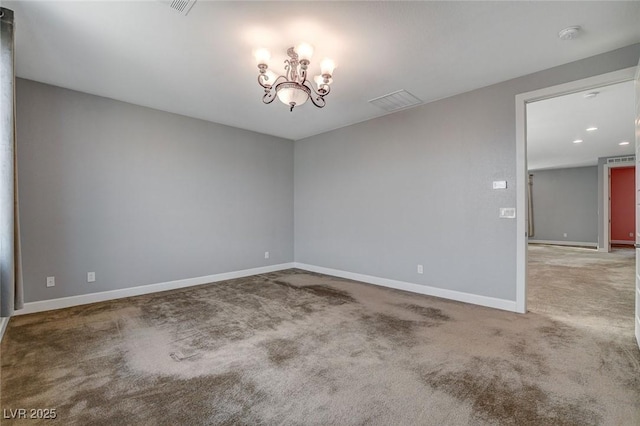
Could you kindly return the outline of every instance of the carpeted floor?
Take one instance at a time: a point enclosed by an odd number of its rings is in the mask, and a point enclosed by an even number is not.
[[[180,290],[12,318],[1,347],[1,404],[5,418],[12,409],[56,408],[57,420],[43,422],[70,425],[128,424],[161,425],[239,424],[520,425],[640,425],[640,354],[633,337],[633,251],[620,250],[608,255],[585,249],[534,246],[530,248],[529,314],[521,315],[382,288],[298,270],[290,270]],[[2,424],[38,424],[34,420],[18,421],[3,419]]]

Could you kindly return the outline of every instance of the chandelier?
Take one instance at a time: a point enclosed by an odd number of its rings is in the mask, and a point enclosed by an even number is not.
[[[294,107],[303,105],[309,98],[318,109],[324,107],[326,103],[325,98],[330,92],[330,85],[333,81],[332,76],[335,66],[334,62],[326,57],[320,64],[321,74],[314,77],[317,88],[316,90],[307,78],[308,69],[313,51],[313,47],[306,43],[302,43],[296,47],[292,47],[287,50],[288,59],[284,60],[285,68],[285,75],[277,75],[269,69],[267,63],[270,58],[269,50],[263,48],[256,50],[255,55],[259,71],[258,82],[264,89],[263,102],[268,105],[277,98],[293,111]]]

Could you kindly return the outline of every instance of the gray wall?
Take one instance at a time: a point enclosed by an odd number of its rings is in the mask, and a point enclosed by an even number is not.
[[[636,45],[302,140],[294,142],[24,80],[18,80],[18,152],[26,302],[175,280],[293,261],[295,213],[295,261],[515,301],[516,220],[498,219],[498,207],[515,207],[515,94],[634,66],[640,55],[640,45]],[[491,190],[491,180],[508,180],[508,190]],[[56,276],[56,287],[45,288],[45,276]],[[97,272],[97,283],[86,283],[86,272]],[[425,265],[425,275],[416,275],[416,264]],[[270,260],[263,259],[266,250],[271,252]]]
[[[516,291],[516,220],[498,219],[499,207],[516,207],[515,95],[522,93],[633,66],[639,61],[640,44],[628,47],[470,92],[401,112],[298,141],[295,145],[295,235],[296,261],[319,266],[515,301]],[[492,180],[508,180],[508,190],[491,190]],[[425,269],[423,276],[416,273],[416,264],[423,264]]]
[[[534,171],[529,172],[533,177],[533,186],[532,190],[533,200],[535,234],[529,241],[560,241],[594,243],[598,243],[598,166]]]
[[[22,232],[25,297],[27,302],[195,277],[293,261],[293,142],[286,140],[20,79],[17,84],[17,99],[20,214]],[[45,288],[45,276],[56,276],[56,287]],[[85,282],[89,270],[97,273],[96,283]],[[264,259],[264,251],[270,251],[270,259]]]

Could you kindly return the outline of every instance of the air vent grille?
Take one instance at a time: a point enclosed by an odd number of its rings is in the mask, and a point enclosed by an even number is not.
[[[399,90],[389,94],[369,100],[369,103],[386,111],[391,112],[396,111],[417,105],[422,104],[422,101],[410,93],[405,90]]]
[[[635,156],[631,155],[633,156],[625,156],[621,157],[609,158],[607,160],[607,164],[631,163],[635,163]]]
[[[198,0],[159,0],[163,3],[168,4],[170,8],[174,10],[182,15],[186,16],[190,11],[196,2]]]

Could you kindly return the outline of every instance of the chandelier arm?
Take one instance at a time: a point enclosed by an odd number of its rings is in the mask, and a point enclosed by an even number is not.
[[[321,92],[320,92],[315,89],[310,81],[306,81],[304,85],[306,87],[310,90],[311,93],[309,94],[310,96],[314,95],[318,97],[323,98],[330,92],[330,86],[326,85],[328,88],[328,90]]]
[[[317,92],[323,96],[323,97],[328,95],[329,94],[331,90],[331,86],[328,84],[323,84],[323,88],[324,92],[321,93]]]
[[[304,85],[305,87],[309,89],[309,98],[315,106],[319,108],[323,108],[326,104],[324,97],[327,94],[318,93],[308,81]]]
[[[279,80],[287,81],[286,80],[285,76],[279,75],[274,81],[272,84],[273,88],[274,87],[281,82],[283,82]]]
[[[277,92],[276,90],[273,90],[269,88],[265,90],[265,94],[264,94],[262,99],[263,103],[268,104],[272,103],[276,98]]]
[[[261,72],[258,76],[258,82],[260,86],[266,89],[270,88],[273,85],[266,82],[266,75],[262,73]]]
[[[258,81],[261,87],[262,87],[266,90],[274,87],[277,85],[279,80],[282,79],[286,80],[285,76],[280,75],[278,76],[270,83],[265,80],[264,77],[267,77],[263,74],[259,74],[258,77]]]
[[[309,96],[310,99],[315,106],[319,108],[323,108],[326,104],[325,98],[320,95],[317,95],[313,94]]]

